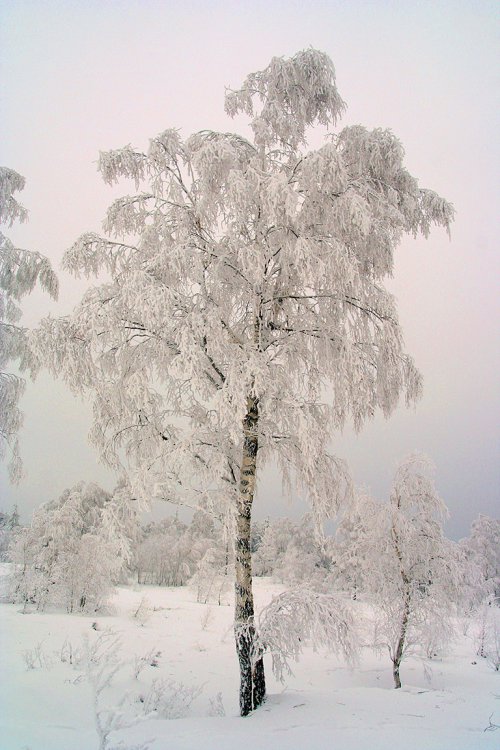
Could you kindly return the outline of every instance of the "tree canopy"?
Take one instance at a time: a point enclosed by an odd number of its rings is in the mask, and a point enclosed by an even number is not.
[[[146,152],[127,147],[100,154],[99,171],[110,185],[123,177],[134,180],[138,192],[113,201],[104,220],[105,236],[86,232],[65,255],[63,267],[77,274],[109,273],[112,281],[90,288],[71,316],[61,321],[47,320],[37,339],[53,351],[53,367],[77,389],[95,393],[95,425],[92,436],[108,463],[115,464],[126,453],[144,490],[175,500],[204,504],[225,503],[237,481],[243,435],[241,426],[250,393],[259,401],[259,463],[275,456],[288,479],[293,476],[308,492],[317,511],[333,511],[338,502],[339,477],[345,469],[324,450],[331,433],[351,417],[358,429],[379,408],[388,416],[402,393],[408,403],[420,396],[421,379],[410,357],[404,352],[394,299],[380,284],[392,271],[394,250],[404,233],[427,234],[432,223],[448,227],[453,213],[451,206],[433,192],[421,189],[403,165],[403,148],[391,131],[353,126],[327,136],[326,144],[314,151],[305,150],[307,127],[315,123],[334,126],[345,106],[337,91],[333,65],[325,54],[308,49],[287,60],[275,57],[266,69],[248,76],[240,90],[227,92],[225,109],[232,116],[243,110],[251,119],[254,142],[232,133],[198,132],[184,140],[172,128],[151,139]]]
[[[32,291],[37,283],[54,298],[58,296],[58,281],[47,258],[37,252],[25,250],[17,247],[0,231],[0,458],[9,453],[9,474],[12,481],[18,481],[22,474],[22,467],[17,436],[23,417],[18,405],[25,386],[25,381],[15,373],[3,371],[7,364],[16,360],[20,371],[27,370],[33,375],[37,369],[37,363],[28,344],[27,331],[19,324],[22,313],[18,303],[21,298]],[[10,226],[17,220],[23,222],[27,219],[27,211],[14,197],[14,193],[24,189],[26,179],[12,169],[0,166],[0,222]]]

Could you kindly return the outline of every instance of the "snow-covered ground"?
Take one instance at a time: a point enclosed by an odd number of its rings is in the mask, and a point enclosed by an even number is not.
[[[103,709],[114,706],[113,718],[124,723],[152,708],[156,698],[164,715],[180,713],[182,694],[172,694],[172,680],[188,688],[200,688],[184,718],[169,719],[149,718],[110,734],[105,747],[129,750],[150,740],[149,750],[282,750],[385,750],[396,746],[411,750],[476,750],[500,748],[500,730],[484,731],[491,723],[500,725],[500,675],[477,656],[472,625],[467,635],[459,635],[446,656],[426,662],[411,657],[402,666],[403,689],[393,690],[390,664],[386,655],[377,656],[370,648],[363,649],[359,666],[352,670],[334,655],[307,650],[284,685],[275,681],[267,663],[268,699],[263,707],[243,720],[237,715],[238,673],[232,634],[232,606],[198,605],[194,591],[188,588],[171,589],[141,586],[117,589],[111,615],[94,617],[53,613],[22,613],[18,605],[0,604],[1,644],[0,662],[1,750],[98,750],[99,742],[95,721],[94,696],[89,677],[99,678],[98,671],[104,666],[103,680],[114,665],[92,664],[85,669],[85,647],[90,657],[96,645],[103,649],[106,641],[119,639],[118,670],[96,701],[103,722],[108,716]],[[280,588],[267,579],[255,579],[257,607],[265,605]]]

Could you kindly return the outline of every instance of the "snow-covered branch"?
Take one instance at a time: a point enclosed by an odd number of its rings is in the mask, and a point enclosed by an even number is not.
[[[354,616],[350,607],[338,595],[322,593],[303,587],[288,591],[274,598],[261,612],[259,618],[259,644],[263,652],[272,654],[274,674],[282,681],[285,673],[291,673],[290,660],[297,660],[304,647],[310,644],[314,649],[325,648],[336,653],[341,653],[350,664],[354,664],[357,658],[358,642]]]

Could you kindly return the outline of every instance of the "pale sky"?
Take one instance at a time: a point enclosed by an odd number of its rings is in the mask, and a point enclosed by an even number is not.
[[[98,230],[107,206],[116,194],[102,183],[95,169],[98,151],[128,144],[144,148],[149,138],[168,127],[179,127],[185,136],[200,129],[245,130],[245,119],[230,121],[223,112],[224,86],[238,86],[248,73],[265,67],[273,56],[289,56],[310,45],[327,53],[335,63],[339,91],[349,106],[342,124],[390,127],[405,145],[407,166],[424,187],[432,188],[454,203],[457,213],[450,242],[443,231],[434,231],[429,239],[406,240],[397,253],[395,274],[389,285],[397,297],[406,346],[424,376],[424,397],[414,410],[399,409],[388,421],[378,417],[356,437],[350,430],[334,437],[335,452],[347,460],[357,484],[368,486],[377,498],[387,497],[395,465],[414,449],[428,453],[436,464],[436,484],[452,514],[446,530],[455,538],[467,535],[471,520],[480,513],[500,517],[500,388],[498,207],[499,145],[499,14],[497,2],[318,1],[212,2],[170,0],[57,2],[0,0],[0,163],[25,175],[28,184],[19,199],[30,211],[30,223],[5,231],[18,245],[45,253],[58,269],[63,253],[83,231]],[[17,502],[26,521],[32,509],[82,479],[112,487],[115,478],[101,466],[86,437],[90,424],[90,404],[76,400],[63,385],[44,373],[29,387],[21,405],[26,415],[21,441],[28,476],[18,488],[9,487],[4,470],[0,471],[1,508],[9,509]],[[36,324],[42,316],[68,313],[86,287],[60,272],[61,294],[57,305],[37,291],[24,301],[26,325]],[[282,502],[278,477],[269,470],[261,480],[256,515],[301,515],[306,507],[299,500],[291,507]]]

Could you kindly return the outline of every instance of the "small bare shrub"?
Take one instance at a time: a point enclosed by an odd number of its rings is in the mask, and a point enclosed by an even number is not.
[[[207,606],[204,611],[200,619],[200,623],[203,631],[207,630],[208,626],[212,623],[213,619],[213,611],[211,607]]]
[[[222,717],[226,715],[222,699],[222,692],[218,692],[214,698],[209,698],[209,716],[214,717]]]
[[[187,714],[191,704],[198,696],[202,692],[202,687],[191,687],[169,680],[158,678],[153,681],[148,692],[139,698],[145,715],[149,717],[154,714],[157,718],[170,719],[184,718]]]
[[[23,651],[22,654],[26,667],[28,671],[39,669],[49,669],[52,665],[51,659],[44,651],[42,647],[44,641],[40,641],[34,648]]]
[[[140,601],[138,606],[132,613],[132,617],[143,627],[151,617],[154,610],[150,602],[146,596],[143,596]]]
[[[141,656],[137,656],[134,658],[133,669],[134,678],[137,680],[140,674],[146,666],[155,667],[155,668],[159,666],[159,660],[161,656],[161,652],[155,649],[151,649],[150,651],[145,654]]]

